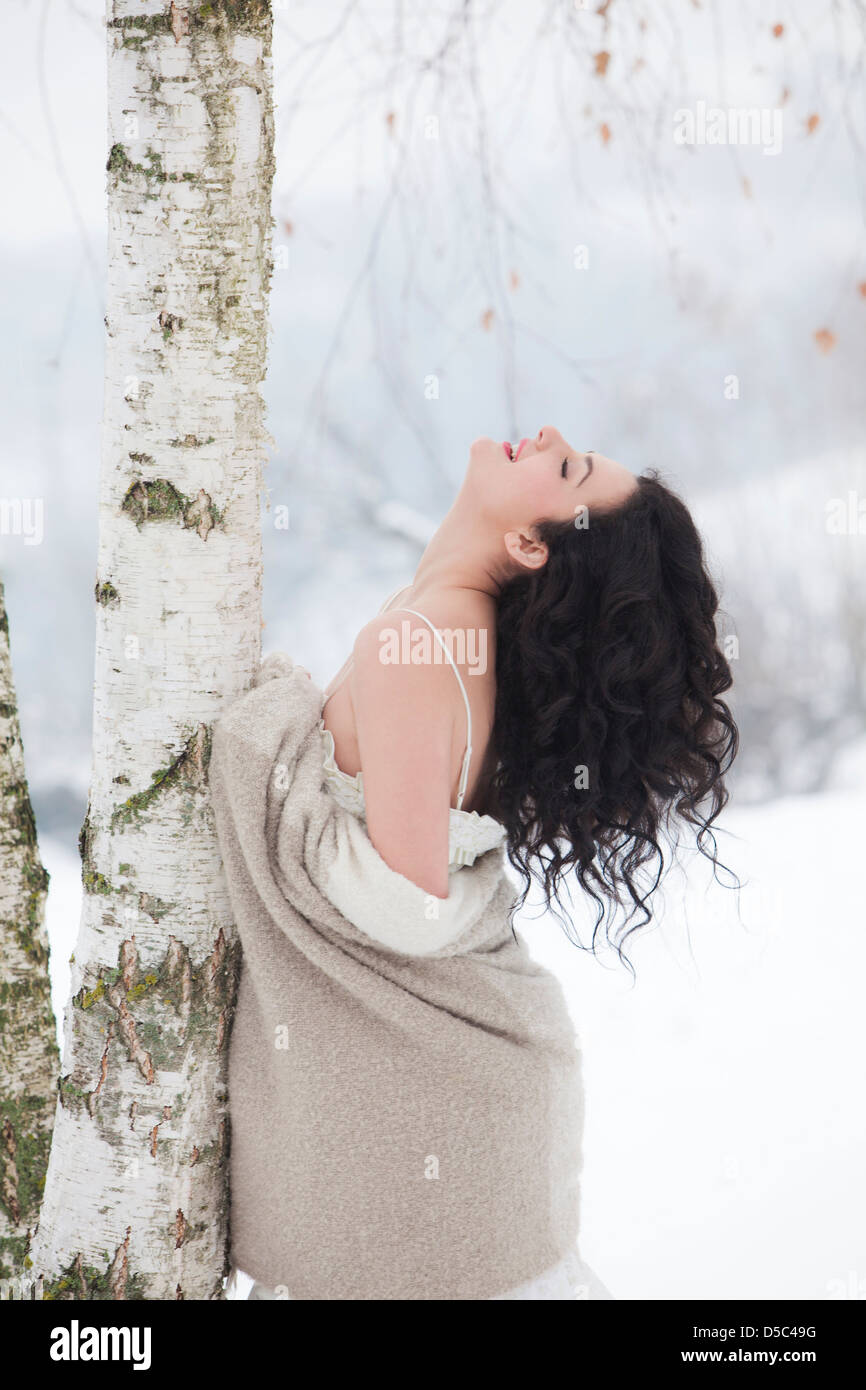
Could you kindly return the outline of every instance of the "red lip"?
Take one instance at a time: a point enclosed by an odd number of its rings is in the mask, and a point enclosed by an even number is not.
[[[528,443],[529,439],[523,438],[515,451],[512,461],[512,447],[510,442],[505,441],[502,445],[509,462],[517,460],[524,445]]]

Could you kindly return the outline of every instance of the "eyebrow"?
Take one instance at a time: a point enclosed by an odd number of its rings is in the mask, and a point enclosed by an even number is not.
[[[593,466],[592,451],[587,451],[585,455],[587,462],[587,471],[581,479],[575,486],[580,487],[585,480],[590,476],[593,470]]]

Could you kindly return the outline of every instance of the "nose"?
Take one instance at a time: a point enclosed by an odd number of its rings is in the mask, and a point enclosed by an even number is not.
[[[538,433],[535,441],[538,451],[541,452],[552,445],[554,438],[558,433],[554,427],[550,426],[544,426]]]

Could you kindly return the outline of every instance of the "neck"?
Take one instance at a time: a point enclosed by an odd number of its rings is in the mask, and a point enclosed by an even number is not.
[[[470,517],[459,507],[459,497],[445,517],[426,547],[417,566],[412,586],[416,596],[444,590],[474,592],[496,601],[503,585],[510,575],[500,537],[486,536],[477,516]]]

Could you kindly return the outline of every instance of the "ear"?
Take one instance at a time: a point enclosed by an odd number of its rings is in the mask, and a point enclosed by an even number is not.
[[[534,527],[524,531],[510,531],[504,534],[504,545],[509,556],[521,569],[538,570],[547,562],[549,552],[546,544],[537,539]]]

